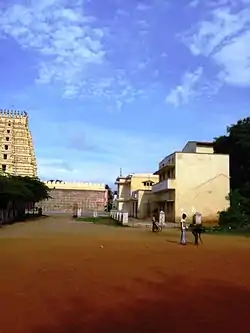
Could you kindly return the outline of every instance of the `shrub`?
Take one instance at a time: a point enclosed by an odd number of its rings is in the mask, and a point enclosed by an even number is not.
[[[234,229],[239,229],[243,228],[247,225],[249,224],[249,217],[239,210],[234,209],[233,207],[229,207],[226,211],[221,211],[219,214],[219,226],[224,227],[230,227]]]

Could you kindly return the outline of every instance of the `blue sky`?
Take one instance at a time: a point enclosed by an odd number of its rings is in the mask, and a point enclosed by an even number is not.
[[[250,108],[250,0],[197,0],[191,1],[177,0],[126,0],[28,0],[18,1],[0,0],[0,74],[0,107],[27,110],[30,118],[30,127],[33,135],[40,177],[44,179],[55,179],[92,181],[112,183],[122,167],[124,173],[156,171],[159,160],[174,150],[180,150],[188,140],[210,140],[226,131],[226,126],[249,114]]]

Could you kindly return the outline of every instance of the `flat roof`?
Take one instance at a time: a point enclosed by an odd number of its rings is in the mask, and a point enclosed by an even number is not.
[[[161,164],[164,160],[169,158],[175,155],[177,151],[175,151],[167,155],[162,159],[160,160],[159,164]]]
[[[215,153],[207,153],[193,152],[189,152],[177,151],[173,154],[183,154],[192,155],[190,154],[197,155],[204,155],[208,154],[212,156],[228,156],[229,159],[229,154],[225,154],[219,153],[221,154]],[[162,171],[172,167],[176,165],[174,164],[168,164],[160,168],[156,171],[155,170],[154,175],[159,175]],[[160,164],[162,162],[161,160]]]
[[[213,142],[205,141],[189,141],[186,143],[195,143],[196,145],[203,146],[213,147]]]
[[[149,178],[155,175],[153,174],[155,173],[133,173],[135,174],[130,174],[126,176],[120,176],[116,178],[116,181],[123,180],[131,180],[132,177],[141,178]]]
[[[188,145],[186,144],[192,143],[193,143],[199,146],[213,147],[213,142],[205,141],[198,141],[190,140],[192,141],[187,141],[183,149]],[[181,152],[183,151],[175,151],[167,155],[162,159],[161,160],[159,163],[160,164],[166,159],[171,157],[177,153]]]
[[[168,164],[160,168],[156,171],[155,170],[154,175],[158,175],[164,170],[170,169],[174,167],[176,165],[174,164]]]

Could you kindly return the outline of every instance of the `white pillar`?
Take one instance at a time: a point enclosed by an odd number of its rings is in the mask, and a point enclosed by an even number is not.
[[[160,211],[159,216],[159,222],[161,226],[164,226],[165,224],[165,212],[164,211]]]
[[[77,216],[78,218],[82,216],[82,210],[83,209],[79,208],[77,210]]]
[[[128,225],[128,213],[126,212],[127,213],[123,213],[122,221],[122,225]]]
[[[119,212],[118,219],[119,222],[122,222],[122,217],[123,213],[121,212]]]

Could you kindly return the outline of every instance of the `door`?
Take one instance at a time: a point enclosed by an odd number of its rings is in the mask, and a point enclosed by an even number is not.
[[[135,204],[135,218],[137,218],[138,212],[138,201],[136,201]]]
[[[166,216],[168,221],[170,222],[174,222],[174,217],[175,219],[174,212],[174,202],[167,202],[166,207]]]

